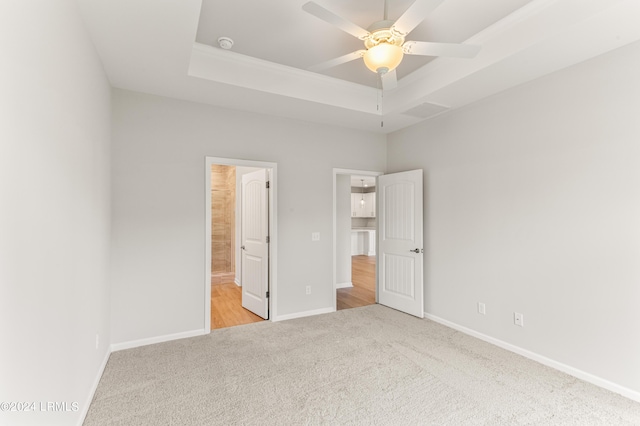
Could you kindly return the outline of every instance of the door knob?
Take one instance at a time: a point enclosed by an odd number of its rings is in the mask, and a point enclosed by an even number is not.
[[[418,253],[423,252],[423,250],[416,248],[417,249],[410,250],[408,251]]]
[[[241,247],[242,250],[245,250],[245,246],[243,244]]]

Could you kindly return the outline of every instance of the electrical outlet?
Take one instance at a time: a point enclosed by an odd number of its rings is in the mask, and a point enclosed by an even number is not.
[[[315,232],[313,233],[312,234],[312,241],[319,241],[320,239],[320,234],[319,232]]]
[[[99,347],[99,334],[96,334],[95,342],[95,346],[97,350]]]
[[[518,326],[523,327],[524,325],[524,317],[522,313],[514,312],[514,324]]]
[[[478,313],[484,315],[486,314],[486,311],[485,304],[481,302],[478,302]]]
[[[306,294],[309,295],[311,294],[311,286],[306,286]]]

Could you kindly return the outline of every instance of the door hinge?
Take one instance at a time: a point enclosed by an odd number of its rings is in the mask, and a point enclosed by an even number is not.
[[[266,243],[270,243],[270,238],[268,235],[266,238]]]
[[[270,187],[270,182],[268,181],[266,181],[266,188],[269,189]]]
[[[266,294],[266,298],[269,298],[269,291],[267,291]]]

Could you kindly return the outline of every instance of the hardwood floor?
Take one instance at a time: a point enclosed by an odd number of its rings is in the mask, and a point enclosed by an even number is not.
[[[352,281],[353,287],[340,289],[337,290],[337,310],[353,308],[375,304],[375,280],[376,256],[361,256],[352,256]]]
[[[235,273],[222,273],[220,274],[212,274],[211,279],[212,286],[213,285],[225,283],[230,283],[234,282],[235,277]]]
[[[211,299],[211,330],[262,321],[262,318],[245,309],[241,305],[242,289],[233,282],[233,275],[226,276],[212,276]],[[375,304],[375,278],[376,256],[352,256],[352,288],[337,289],[337,310],[353,308]]]
[[[241,304],[242,288],[237,285],[232,281],[219,282],[223,280],[212,276],[211,299],[211,329],[216,329],[262,321],[262,318],[243,308]]]

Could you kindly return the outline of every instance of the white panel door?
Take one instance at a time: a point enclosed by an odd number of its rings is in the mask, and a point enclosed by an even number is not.
[[[378,229],[379,235],[378,282],[378,299],[379,303],[421,318],[424,316],[423,259],[423,177],[422,169],[380,176],[378,178]]]
[[[268,232],[268,190],[267,185],[268,177],[266,168],[243,175],[242,180],[241,230],[242,234],[241,258],[242,278],[242,306],[263,318],[268,319],[268,273],[269,255]]]

